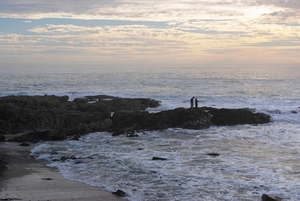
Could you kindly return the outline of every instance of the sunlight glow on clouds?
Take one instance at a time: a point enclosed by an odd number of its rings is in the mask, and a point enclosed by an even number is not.
[[[300,0],[279,1],[275,0],[201,0],[197,1],[187,0],[168,0],[164,1],[156,0],[143,1],[135,0],[92,0],[82,1],[66,0],[62,1],[28,0],[16,0],[12,1],[0,0],[0,58],[2,62],[0,65],[20,65],[18,61],[25,65],[129,65],[208,65],[215,66],[222,65],[226,66],[233,65],[243,66],[248,65],[299,65],[300,37]]]

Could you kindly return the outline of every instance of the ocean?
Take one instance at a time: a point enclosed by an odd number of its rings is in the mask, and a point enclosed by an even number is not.
[[[251,201],[260,200],[262,194],[273,194],[288,200],[300,200],[300,68],[292,67],[150,67],[92,67],[38,68],[15,68],[0,69],[0,96],[15,95],[68,95],[72,99],[89,95],[108,95],[129,98],[149,98],[161,101],[161,106],[147,111],[154,112],[182,107],[188,108],[191,96],[198,97],[199,106],[209,106],[219,108],[249,108],[271,115],[271,122],[263,125],[245,125],[218,127],[214,126],[203,130],[189,130],[174,128],[165,130],[138,133],[139,137],[129,138],[123,135],[114,137],[109,133],[103,132],[91,133],[83,137],[78,141],[45,142],[39,143],[31,150],[31,154],[41,160],[47,160],[48,166],[57,168],[66,179],[82,182],[92,186],[104,188],[109,191],[124,190],[127,195],[126,199],[132,201],[179,201],[186,200],[197,201],[205,200]],[[55,161],[63,156],[74,156],[77,160]],[[154,156],[168,159],[164,161],[152,161]],[[216,152],[218,156],[208,155]]]

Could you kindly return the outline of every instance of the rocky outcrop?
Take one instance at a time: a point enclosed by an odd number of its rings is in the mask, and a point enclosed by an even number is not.
[[[131,137],[138,136],[134,133],[141,131],[154,130],[160,130],[170,128],[197,129],[203,129],[208,128],[213,125],[219,126],[243,124],[255,124],[268,123],[271,117],[262,113],[256,113],[248,109],[219,109],[207,107],[199,108],[177,108],[173,110],[163,111],[156,113],[150,113],[144,110],[149,107],[158,107],[161,102],[150,99],[137,99],[123,98],[108,96],[90,96],[83,98],[79,98],[69,101],[67,96],[46,96],[10,96],[0,98],[0,135],[5,134],[26,133],[23,135],[9,140],[21,142],[26,141],[37,142],[41,140],[46,141],[50,141],[63,140],[67,138],[77,139],[82,135],[92,132],[105,131],[111,132],[115,135],[126,134]]]
[[[220,109],[204,107],[202,108],[191,108],[187,109],[183,108],[179,108],[172,110],[164,111],[156,113],[141,112],[127,111],[119,111],[114,114],[112,118],[113,122],[113,127],[109,130],[114,133],[112,135],[127,134],[131,135],[135,132],[142,130],[158,130],[170,128],[197,129],[203,129],[208,128],[213,125],[220,126],[228,126],[242,124],[259,124],[266,123],[270,122],[270,116],[262,113],[256,113],[248,109]]]
[[[84,98],[90,102],[95,102],[96,105],[101,104],[105,105],[109,108],[111,112],[114,112],[122,110],[131,110],[135,111],[146,110],[146,108],[155,108],[159,106],[160,106],[160,102],[152,99],[146,98],[122,98],[110,96],[103,95],[99,95],[97,96],[87,96]]]
[[[72,101],[68,101],[68,96],[59,97],[54,95],[46,96],[9,96],[0,98],[0,134],[6,134],[27,133],[26,135],[12,139],[15,141],[21,141],[27,139],[27,141],[50,140],[62,140],[71,135],[80,134],[80,135],[92,132],[103,131],[112,126],[111,112],[116,110],[116,104],[120,104],[119,109],[123,109],[140,110],[149,107],[157,107],[160,102],[149,99],[126,99],[122,100],[119,98],[104,96],[99,96],[76,99]]]
[[[114,114],[112,118],[113,122],[113,127],[109,130],[115,135],[126,133],[134,133],[135,131],[146,130],[160,130],[170,128],[200,129],[211,127],[210,114],[203,110],[197,109],[191,109],[177,108],[177,109],[159,112],[157,113],[142,112],[126,111],[119,111]]]
[[[247,108],[241,109],[229,109],[223,108],[219,109],[208,107],[204,107],[200,109],[202,109],[206,111],[211,114],[211,121],[213,125],[220,126],[229,126],[233,125],[250,124],[257,125],[255,124],[269,123],[270,121],[270,116],[262,113],[256,113],[252,110]]]

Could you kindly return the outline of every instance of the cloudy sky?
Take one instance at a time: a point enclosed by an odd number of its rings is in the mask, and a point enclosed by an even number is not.
[[[276,65],[283,66],[300,66],[300,0],[158,0],[46,0],[0,0],[0,67],[19,66],[106,66],[110,65],[119,66],[137,65],[146,66],[258,66]]]

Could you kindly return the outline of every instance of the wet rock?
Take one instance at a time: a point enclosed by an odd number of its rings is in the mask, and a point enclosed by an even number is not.
[[[36,131],[25,134],[8,140],[10,142],[23,142],[25,141],[30,142],[37,143],[41,141],[59,141],[64,140],[68,137],[55,130],[46,130],[44,131]]]
[[[282,198],[278,197],[274,195],[270,195],[264,194],[262,196],[262,201],[282,201]]]
[[[6,140],[5,136],[4,135],[0,135],[0,142],[5,142]]]
[[[54,179],[51,178],[42,178],[42,180],[50,181]]]
[[[109,108],[111,112],[114,112],[122,110],[130,110],[137,111],[144,110],[147,108],[155,108],[159,106],[160,106],[160,102],[152,99],[146,98],[122,98],[110,96],[103,95],[99,95],[97,96],[86,96],[85,98],[89,100],[89,101],[93,101],[97,100],[98,101],[94,104],[101,104],[105,105]]]
[[[139,135],[133,132],[129,132],[131,133],[126,133],[126,137],[139,137]]]
[[[207,155],[211,156],[216,157],[220,155],[219,153],[207,153]]]
[[[155,157],[153,157],[152,160],[160,160],[164,161],[168,159],[167,158]]]
[[[3,172],[7,169],[7,163],[4,161],[0,159],[0,176],[1,176]]]
[[[85,134],[90,132],[89,127],[88,125],[84,123],[80,123],[77,127],[77,130],[79,134]]]
[[[177,108],[173,110],[164,111],[156,113],[151,113],[144,111],[121,111],[115,112],[112,118],[113,124],[111,131],[114,135],[118,135],[128,133],[132,133],[145,130],[158,130],[170,128],[197,129],[203,129],[208,128],[212,125],[223,126],[227,125],[228,126],[232,125],[245,124],[257,124],[266,123],[270,122],[270,116],[262,113],[256,113],[248,109],[220,109],[204,107],[205,108],[192,108],[188,109],[182,108]]]
[[[118,191],[111,193],[120,197],[125,197],[126,195],[126,193],[125,192],[121,190],[116,190]]]
[[[219,109],[207,107],[203,107],[202,109],[203,109],[211,114],[211,120],[212,124],[219,126],[228,126],[235,125],[250,124],[254,124],[254,125],[258,124],[269,123],[270,121],[270,116],[266,114],[262,113],[256,113],[250,109],[246,108],[242,109],[229,109],[223,108]]]
[[[81,137],[81,135],[77,134],[75,135],[70,139],[73,140],[78,141]]]
[[[65,162],[67,160],[76,160],[77,159],[75,155],[71,155],[73,156],[62,156],[60,159],[60,161]]]
[[[208,128],[211,125],[210,120],[210,114],[202,110],[194,110],[181,108],[177,108],[177,109],[159,112],[157,113],[150,113],[145,111],[141,112],[133,111],[119,111],[114,114],[112,118],[113,124],[112,131],[115,135],[127,133],[132,133],[143,130],[158,130],[170,128],[200,129]]]
[[[113,123],[111,119],[104,119],[106,120],[102,120],[104,121],[97,123],[100,124],[103,129],[107,129],[113,126]]]
[[[19,145],[22,146],[29,146],[31,145],[25,142],[23,142]]]

